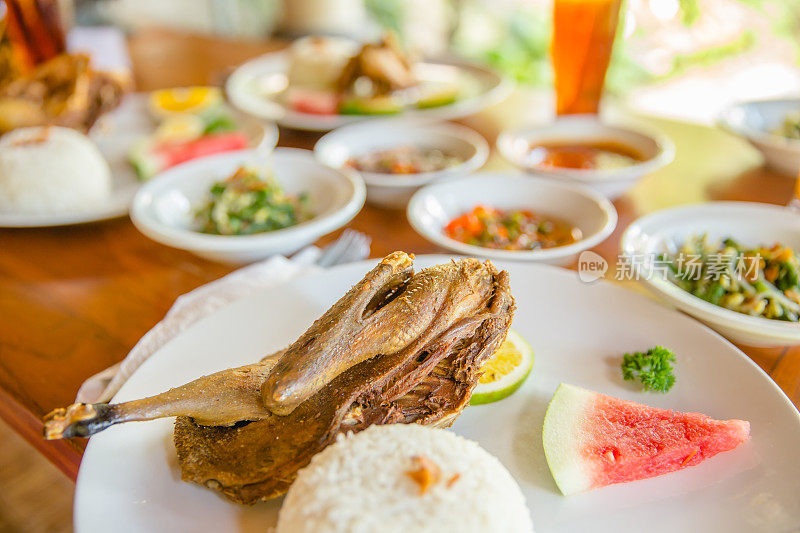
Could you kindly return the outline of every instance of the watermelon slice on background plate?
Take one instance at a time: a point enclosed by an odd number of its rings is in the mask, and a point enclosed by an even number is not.
[[[564,495],[570,495],[612,484],[648,478],[693,466],[721,452],[732,450],[749,438],[750,423],[740,420],[719,421],[698,413],[682,413],[623,400],[567,384],[562,383],[554,394],[545,416],[543,431],[544,450],[548,465],[559,488]]]
[[[219,153],[244,149],[248,147],[249,141],[245,133],[237,131],[208,134],[191,140],[177,141],[158,141],[149,139],[143,140],[130,151],[130,162],[134,167],[140,179],[146,181],[161,172],[178,164],[201,157]]]

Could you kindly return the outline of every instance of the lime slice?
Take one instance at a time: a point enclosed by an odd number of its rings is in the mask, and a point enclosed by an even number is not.
[[[531,347],[523,337],[513,330],[509,330],[506,339],[497,351],[484,364],[482,368],[483,373],[471,397],[470,404],[477,405],[491,403],[506,398],[518,389],[529,375],[533,365],[534,357]]]
[[[205,123],[200,117],[190,114],[176,114],[165,119],[156,130],[154,136],[157,141],[164,142],[176,142],[192,140],[202,136],[205,129]]]
[[[186,87],[158,90],[150,93],[150,111],[160,120],[176,114],[199,114],[221,103],[222,99],[222,91],[216,87],[195,86],[197,87]]]

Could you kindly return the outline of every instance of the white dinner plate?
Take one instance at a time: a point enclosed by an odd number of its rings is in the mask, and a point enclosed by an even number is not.
[[[506,264],[518,306],[512,327],[529,340],[536,355],[533,372],[522,388],[509,398],[493,404],[467,408],[454,425],[454,432],[475,440],[502,461],[524,491],[537,533],[577,531],[607,532],[634,531],[662,532],[695,531],[788,531],[800,523],[800,463],[796,458],[800,439],[800,415],[771,379],[740,351],[706,327],[647,298],[605,282],[582,284],[574,272],[540,265]],[[701,412],[718,419],[740,418],[751,421],[751,441],[683,471],[569,497],[560,496],[543,457],[541,428],[545,409],[558,384],[563,381],[658,407]],[[247,507],[232,503],[213,491],[181,481],[172,438],[172,419],[118,425],[92,438],[83,458],[76,488],[75,525],[79,533],[103,531],[128,532],[266,531],[275,521],[280,499]],[[152,395],[214,371],[253,362],[293,341],[375,263],[363,262],[334,268],[242,299],[191,326],[144,363],[115,397],[116,402]],[[659,343],[677,352],[677,383],[668,394],[644,393],[621,379],[619,365],[623,352],[646,349]],[[417,268],[450,260],[451,256],[422,256],[417,259]]]
[[[227,97],[236,106],[243,111],[263,119],[276,121],[283,126],[300,130],[317,131],[328,131],[361,120],[386,117],[386,115],[326,115],[303,113],[286,108],[274,95],[286,87],[289,56],[284,50],[260,56],[241,65],[228,77],[225,87]],[[423,79],[450,78],[451,71],[457,68],[457,73],[475,84],[475,94],[448,105],[424,109],[410,109],[402,112],[401,116],[422,117],[439,120],[455,119],[476,113],[489,106],[502,100],[510,94],[511,88],[510,82],[493,71],[480,65],[461,61],[443,61],[439,62],[420,63],[416,66],[417,74]]]
[[[77,224],[105,220],[126,215],[130,204],[141,183],[138,179],[134,170],[128,161],[128,152],[135,141],[153,130],[150,119],[142,112],[144,100],[136,94],[126,96],[118,107],[101,117],[90,131],[89,136],[97,145],[100,151],[107,161],[111,170],[112,180],[111,196],[105,204],[92,209],[73,212],[28,214],[20,213],[0,213],[0,227],[41,227]]]
[[[96,144],[110,166],[112,178],[112,191],[108,202],[90,210],[62,213],[21,214],[0,212],[0,227],[45,227],[87,223],[111,219],[127,215],[135,194],[142,185],[129,161],[129,154],[133,144],[156,131],[157,124],[151,119],[147,109],[147,93],[133,93],[125,96],[119,106],[101,117],[91,129],[88,135]],[[237,120],[244,122],[243,128],[254,146],[267,153],[277,144],[278,132],[274,123],[265,123],[232,110],[237,113]]]

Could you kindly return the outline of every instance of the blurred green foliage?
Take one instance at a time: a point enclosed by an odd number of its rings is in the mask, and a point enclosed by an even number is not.
[[[509,8],[509,3],[504,3],[505,10],[499,14],[488,1],[462,0],[450,0],[456,14],[450,39],[453,51],[466,57],[486,63],[520,82],[540,86],[549,85],[552,79],[549,52],[551,33],[551,14],[549,9],[520,2],[518,6]],[[618,35],[607,77],[607,88],[613,92],[623,92],[638,85],[678,76],[695,67],[708,67],[749,50],[758,44],[758,36],[754,30],[746,30],[731,41],[672,57],[668,71],[657,75],[649,71],[636,61],[630,50],[631,44]],[[769,20],[772,34],[790,42],[796,51],[796,61],[800,66],[800,0],[729,0],[747,5],[765,16]],[[409,5],[401,0],[365,0],[368,10],[381,25],[393,29],[402,35],[404,10]],[[703,16],[702,0],[679,0],[678,18],[684,26],[691,27]],[[491,38],[475,38],[476,33],[490,33]],[[477,18],[477,25],[492,26],[488,30],[475,27]]]

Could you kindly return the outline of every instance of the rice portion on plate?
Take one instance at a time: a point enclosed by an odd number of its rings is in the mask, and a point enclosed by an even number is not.
[[[71,212],[88,210],[109,199],[111,192],[111,172],[108,164],[94,143],[81,133],[67,128],[48,126],[16,129],[0,138],[0,212],[33,214],[38,213]]]
[[[340,435],[337,441],[315,456],[307,467],[301,470],[286,496],[279,515],[277,533],[431,531],[528,533],[533,531],[531,519],[522,494],[515,480],[500,462],[474,442],[460,437],[449,431],[413,424],[374,425],[357,434]]]

